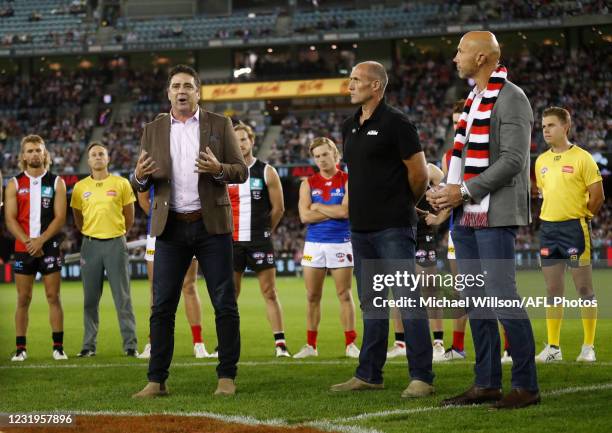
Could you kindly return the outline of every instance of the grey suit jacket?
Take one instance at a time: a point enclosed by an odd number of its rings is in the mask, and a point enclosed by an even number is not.
[[[223,177],[217,180],[209,174],[199,174],[198,190],[202,206],[202,216],[207,232],[211,234],[229,233],[233,231],[232,211],[226,183],[242,183],[247,179],[248,171],[235,134],[230,119],[220,115],[200,109],[200,151],[204,151],[208,146],[223,167]],[[135,189],[141,192],[149,190],[153,185],[156,191],[150,208],[151,216],[150,236],[158,236],[164,231],[170,207],[172,172],[172,165],[170,151],[170,114],[158,118],[144,126],[139,154],[143,149],[155,160],[159,170],[148,178],[144,185],[139,184],[132,175],[131,182]]]
[[[489,227],[527,225],[531,221],[530,204],[530,152],[531,132],[534,120],[530,104],[522,89],[508,81],[501,90],[493,109],[491,118],[489,167],[478,176],[467,181],[466,185],[474,201],[480,202],[487,194],[491,193],[488,214]],[[462,173],[465,165],[465,148],[462,163]]]

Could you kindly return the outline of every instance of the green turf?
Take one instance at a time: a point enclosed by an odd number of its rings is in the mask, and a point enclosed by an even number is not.
[[[517,412],[491,412],[484,408],[454,409],[404,413],[359,420],[343,419],[366,413],[434,407],[442,398],[464,390],[472,381],[472,362],[436,365],[436,397],[415,401],[402,400],[399,396],[408,383],[405,360],[391,360],[385,368],[385,391],[338,395],[328,392],[329,385],[348,379],[353,374],[356,361],[343,358],[343,335],[339,325],[338,304],[331,280],[326,282],[319,339],[319,358],[306,362],[290,359],[277,360],[272,357],[273,341],[256,280],[249,278],[244,282],[240,302],[242,342],[242,353],[237,382],[239,391],[235,398],[216,399],[211,396],[216,384],[213,361],[193,359],[190,333],[181,304],[178,315],[175,360],[168,383],[172,391],[172,397],[153,401],[134,401],[129,397],[146,383],[146,361],[123,357],[116,317],[109,289],[103,294],[97,357],[79,360],[74,356],[80,349],[82,334],[82,291],[80,283],[63,283],[62,298],[65,314],[66,350],[71,359],[63,364],[51,360],[51,343],[44,292],[40,284],[36,285],[31,310],[28,337],[28,360],[20,366],[9,361],[14,342],[13,320],[15,291],[12,285],[0,285],[0,347],[4,348],[0,357],[0,412],[65,410],[161,412],[194,412],[205,411],[230,415],[249,415],[259,419],[282,419],[291,424],[328,420],[338,425],[364,427],[387,433],[415,431],[547,431],[553,423],[555,431],[609,431],[612,387],[548,396],[549,392],[593,385],[612,384],[612,322],[610,318],[612,270],[595,272],[594,279],[600,305],[600,317],[596,343],[598,362],[593,365],[583,365],[572,362],[578,354],[582,340],[581,320],[565,320],[562,332],[562,346],[566,362],[538,367],[541,390],[545,393],[542,405]],[[280,278],[277,285],[284,309],[286,335],[290,350],[297,351],[305,341],[305,296],[302,279]],[[132,290],[141,348],[146,341],[148,322],[148,288],[145,281],[134,281]],[[519,272],[518,281],[522,295],[542,294],[543,281],[540,272]],[[200,281],[204,313],[203,325],[205,342],[210,349],[215,346],[213,319],[209,300]],[[541,319],[533,319],[538,352],[546,341],[545,322]],[[508,390],[510,367],[504,368],[505,386]],[[446,321],[447,346],[451,338],[451,323]],[[471,339],[468,335],[465,348],[472,355]],[[56,368],[62,364],[78,368]],[[28,366],[48,366],[52,368],[28,368]],[[568,295],[575,290],[568,284]]]

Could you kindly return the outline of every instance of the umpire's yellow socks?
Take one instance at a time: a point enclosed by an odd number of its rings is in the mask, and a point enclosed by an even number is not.
[[[561,304],[560,306],[550,306],[546,308],[546,320],[548,339],[547,344],[559,347],[560,345],[560,331],[563,318],[564,308]]]
[[[597,307],[581,307],[581,313],[583,326],[584,336],[584,345],[594,346],[595,335],[597,318]]]

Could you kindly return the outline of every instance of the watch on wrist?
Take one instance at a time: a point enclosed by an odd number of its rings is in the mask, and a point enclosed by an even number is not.
[[[460,189],[461,197],[463,202],[469,202],[471,199],[471,197],[468,191],[466,186],[463,184],[460,185]]]

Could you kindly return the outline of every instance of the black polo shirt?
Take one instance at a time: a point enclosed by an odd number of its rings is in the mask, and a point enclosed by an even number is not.
[[[366,232],[383,230],[389,228],[415,226],[417,222],[414,198],[408,180],[407,169],[403,162],[417,152],[422,151],[417,130],[404,113],[382,100],[370,118],[360,125],[359,121],[362,111],[360,107],[353,117],[347,119],[343,125],[343,159],[347,163],[349,176],[349,214],[351,229],[358,232]]]

